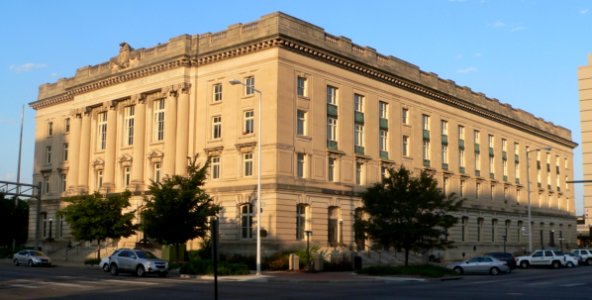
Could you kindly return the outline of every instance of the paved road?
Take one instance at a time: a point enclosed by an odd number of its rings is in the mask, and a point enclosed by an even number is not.
[[[219,299],[365,299],[505,299],[592,299],[592,267],[578,267],[580,268],[558,270],[540,269],[517,270],[511,274],[499,276],[465,276],[458,280],[441,281],[437,280],[417,280],[357,277],[349,274],[308,274],[268,273],[262,277],[242,277],[226,278],[219,282]],[[198,299],[214,299],[213,281],[205,279],[171,277],[167,278],[150,277],[138,278],[130,275],[112,276],[97,269],[74,267],[34,268],[18,267],[7,264],[0,264],[0,299]]]

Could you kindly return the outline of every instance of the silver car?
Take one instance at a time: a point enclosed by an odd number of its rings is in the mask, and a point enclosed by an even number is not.
[[[26,265],[31,267],[36,266],[51,266],[51,259],[42,252],[37,250],[21,250],[13,255],[13,263],[17,266],[21,265]]]
[[[506,273],[510,272],[510,268],[507,266],[506,262],[502,261],[490,256],[477,256],[464,261],[451,264],[447,266],[454,271],[459,274],[470,274],[468,273],[477,274],[486,274],[497,275],[501,273]]]
[[[132,273],[140,277],[144,276],[147,274],[154,273],[161,277],[166,277],[168,273],[168,262],[158,258],[155,255],[148,251],[132,249],[123,249],[110,257],[110,263],[109,267],[112,275],[116,275],[120,272],[125,272]]]
[[[111,257],[123,250],[130,250],[128,249],[117,249],[110,255],[102,258],[99,264],[99,266],[104,272],[108,272],[110,271],[110,267]]]

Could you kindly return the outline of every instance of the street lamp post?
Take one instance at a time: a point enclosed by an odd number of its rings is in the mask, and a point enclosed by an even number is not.
[[[531,199],[530,182],[529,159],[529,153],[535,151],[543,150],[550,151],[552,147],[543,147],[545,148],[540,148],[528,150],[526,152],[526,168],[527,170],[526,174],[527,194],[528,208],[527,206],[528,214],[528,231],[529,253],[532,253],[532,228],[531,205]]]
[[[262,93],[261,91],[238,80],[235,79],[228,82],[232,85],[242,85],[255,92],[258,94],[258,104],[257,145],[257,200],[256,204],[257,214],[257,221],[256,244],[256,275],[261,275],[261,224],[262,220],[261,215],[261,151],[261,139],[262,117]]]
[[[52,241],[52,232],[53,222],[53,218],[49,218],[49,236],[48,241]]]

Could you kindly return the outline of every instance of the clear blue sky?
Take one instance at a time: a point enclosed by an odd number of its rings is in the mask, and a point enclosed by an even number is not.
[[[504,102],[571,130],[573,141],[580,143],[579,105],[577,79],[577,67],[587,64],[587,57],[592,51],[592,1],[448,0],[398,1],[394,0],[336,1],[285,0],[215,1],[199,0],[85,1],[21,1],[0,1],[0,33],[2,54],[0,58],[0,94],[3,100],[0,115],[0,129],[3,145],[0,149],[0,180],[16,181],[21,106],[37,99],[38,85],[74,75],[77,68],[104,62],[118,53],[119,43],[125,41],[136,48],[152,47],[180,34],[198,34],[221,31],[233,24],[255,21],[261,16],[276,11],[281,11],[323,28],[329,33],[348,37],[356,44],[373,47],[380,53],[394,56],[419,66],[423,70],[436,73],[440,76]],[[30,183],[32,179],[34,143],[34,111],[26,106],[21,181]],[[582,179],[581,147],[574,149],[575,179]],[[578,214],[583,213],[582,186],[576,188],[576,203]]]

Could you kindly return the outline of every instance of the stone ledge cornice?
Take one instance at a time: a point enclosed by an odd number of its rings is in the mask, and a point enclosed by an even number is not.
[[[185,55],[157,63],[138,69],[132,70],[114,75],[108,76],[102,79],[96,80],[90,82],[72,86],[65,89],[66,93],[32,102],[28,104],[34,109],[38,109],[64,102],[73,100],[76,95],[82,94],[117,84],[144,77],[148,76],[180,67],[189,67],[191,64],[189,57]]]

